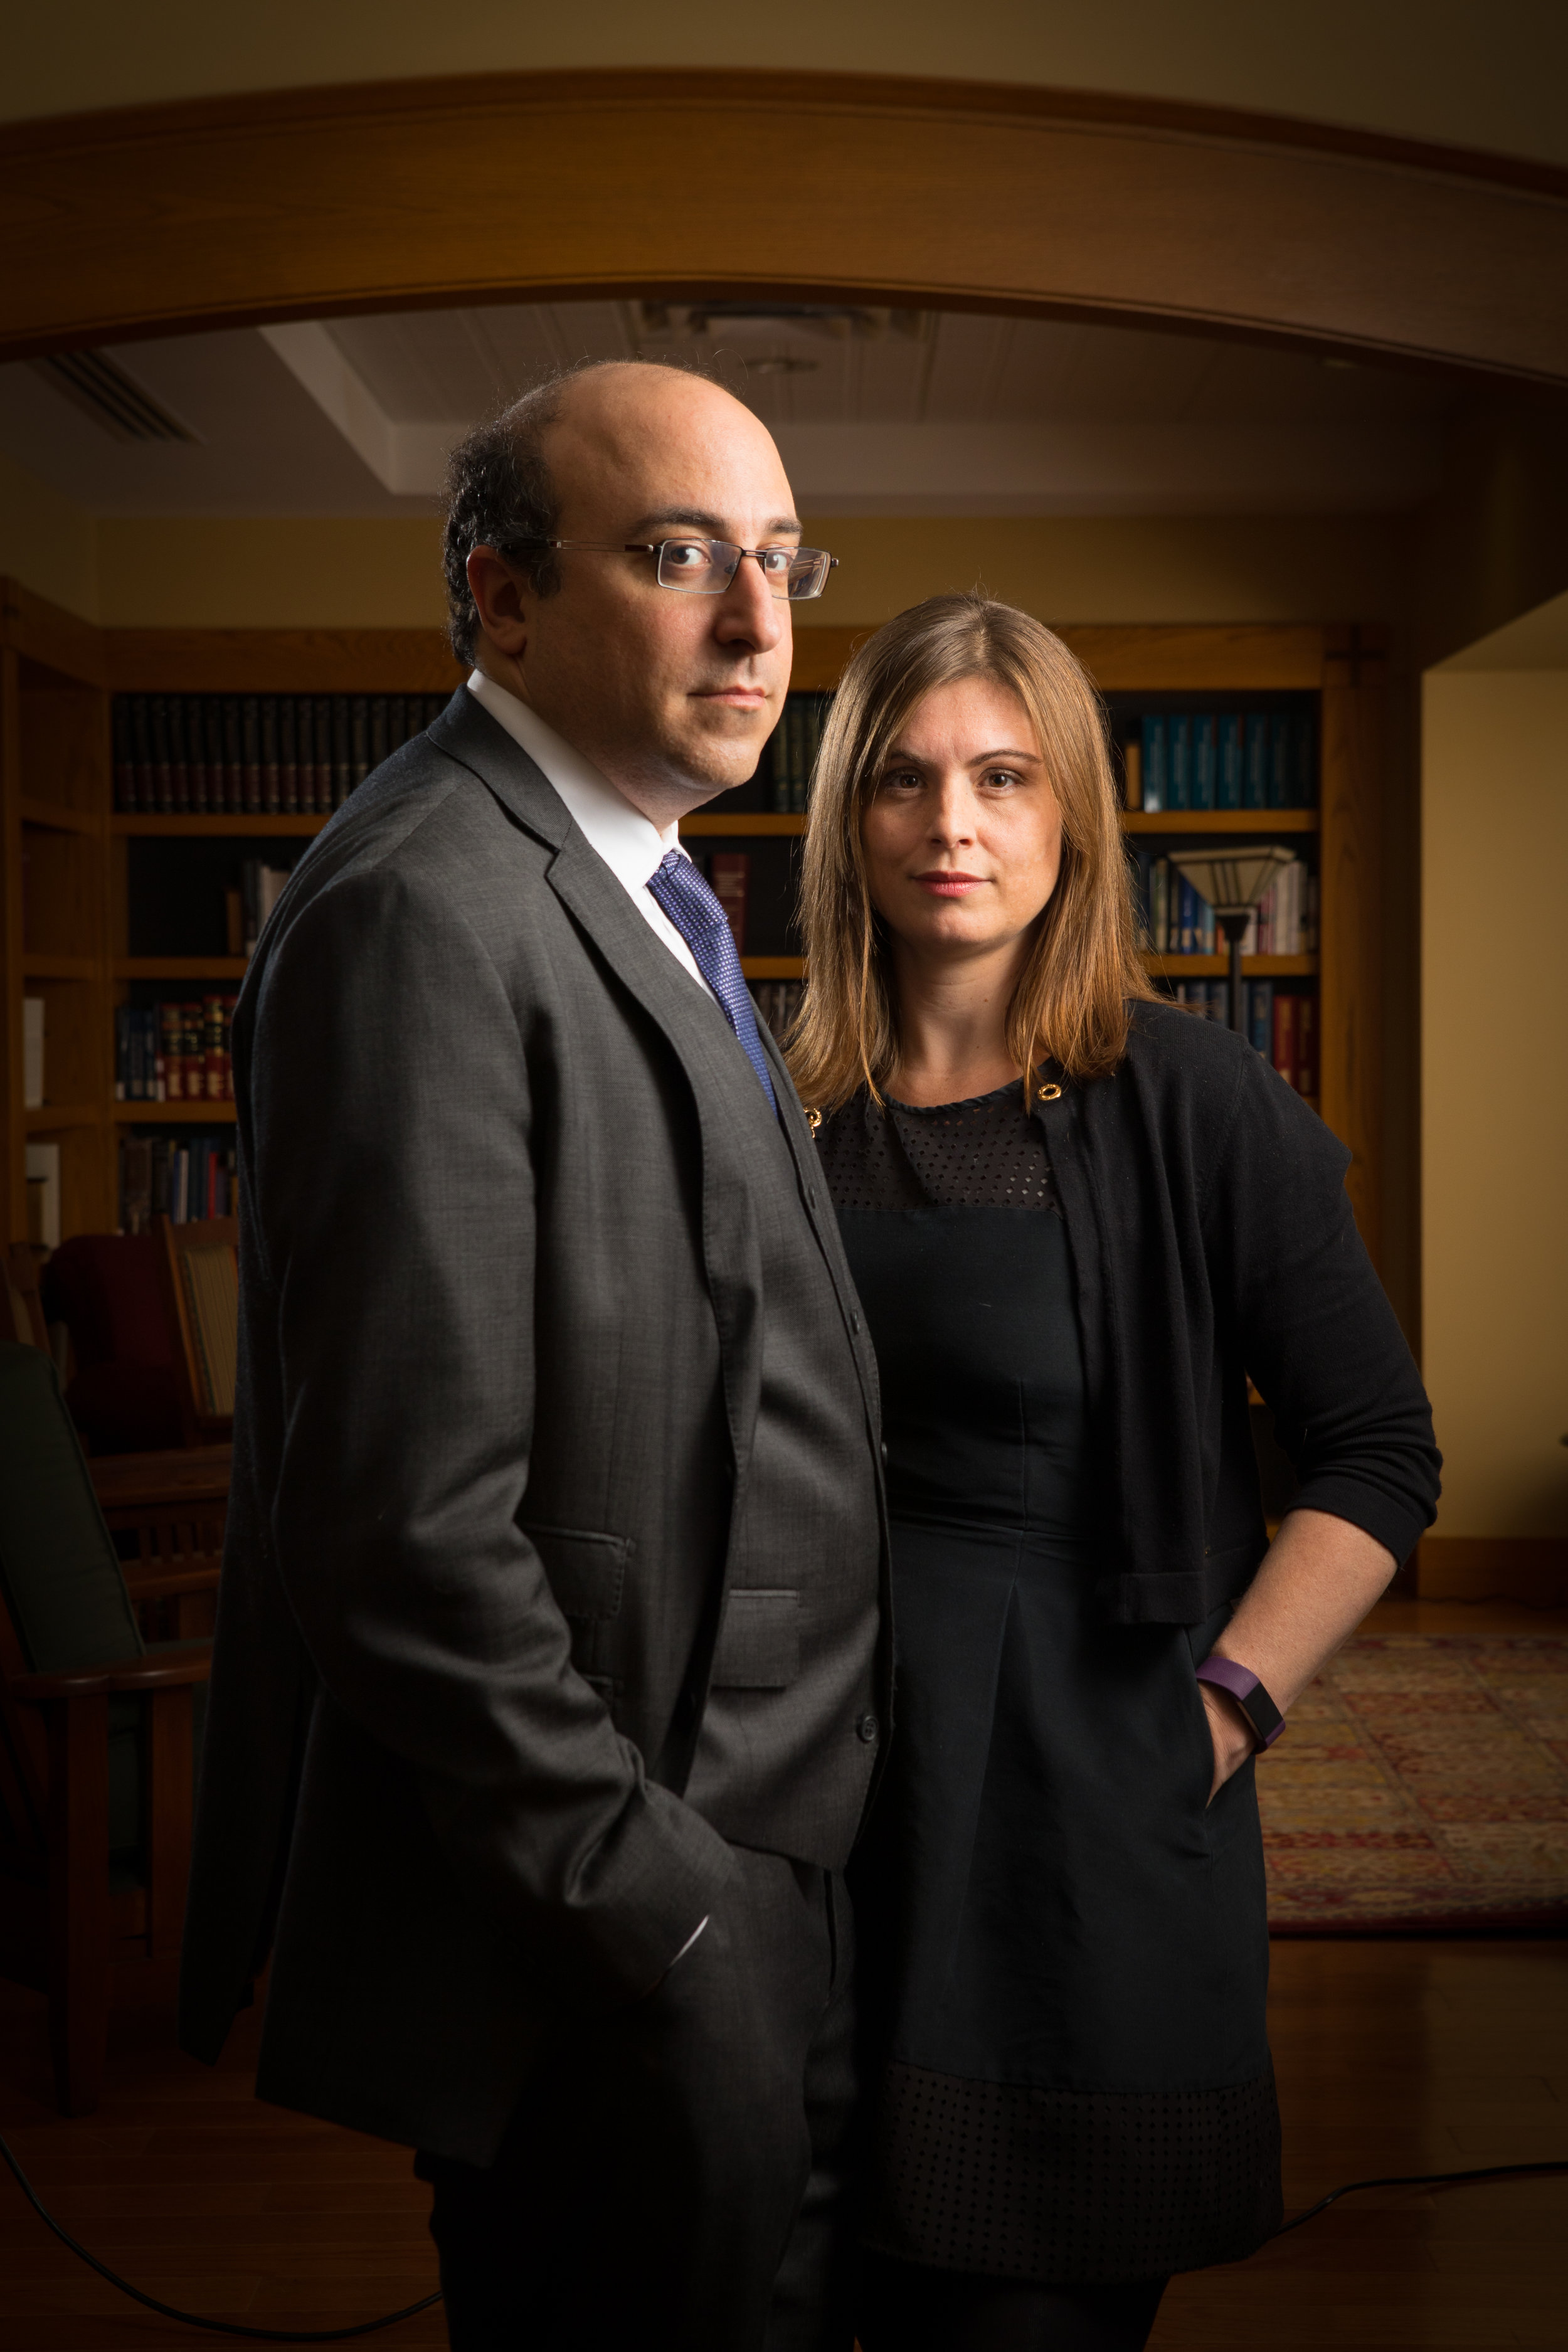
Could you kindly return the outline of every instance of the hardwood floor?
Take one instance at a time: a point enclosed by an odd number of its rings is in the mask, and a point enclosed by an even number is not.
[[[335,2327],[416,2299],[436,2283],[424,2222],[427,2192],[412,2179],[406,2152],[258,2105],[248,2095],[257,2023],[242,2020],[221,2067],[210,2073],[171,2049],[165,2015],[117,2020],[105,2103],[95,2116],[65,2123],[49,2109],[41,2004],[8,1988],[0,2005],[0,2125],[57,2217],[103,2259],[161,2299],[260,2326]],[[1568,1943],[1538,1941],[1287,1942],[1276,1946],[1272,2026],[1286,2125],[1286,2195],[1293,2211],[1350,2177],[1568,2156]],[[1153,2339],[1155,2348],[1333,2346],[1336,2352],[1568,2346],[1568,2177],[1443,2191],[1381,2191],[1350,2200],[1240,2266],[1179,2278],[1169,2291]],[[111,2346],[163,2352],[197,2341],[191,2332],[132,2307],[60,2249],[0,2173],[0,2341],[8,2352],[94,2352]],[[442,2343],[439,2308],[378,2339],[398,2348]]]
[[[67,2123],[51,2109],[41,2000],[0,1985],[0,2126],[58,2218],[104,2260],[161,2299],[257,2326],[333,2327],[416,2300],[436,2284],[425,2220],[428,2192],[412,2179],[407,2152],[258,2105],[249,2095],[258,2020],[241,2020],[221,2066],[209,2072],[174,2052],[166,2012],[121,2017],[113,2024],[107,2093],[99,2114]],[[1568,1940],[1282,1941],[1275,1946],[1271,2026],[1285,2117],[1287,2207],[1298,2211],[1338,2182],[1359,2176],[1568,2157]],[[1239,2352],[1251,2346],[1484,2352],[1505,2347],[1568,2347],[1568,2177],[1439,2191],[1380,2191],[1350,2200],[1240,2266],[1179,2278],[1170,2289],[1152,2340],[1157,2352]],[[169,2352],[202,2339],[126,2302],[59,2247],[0,2170],[0,2345],[5,2352]],[[1562,1613],[1391,1601],[1411,1631],[1499,1631],[1562,1620]],[[439,2308],[377,2339],[398,2352],[445,2341]]]

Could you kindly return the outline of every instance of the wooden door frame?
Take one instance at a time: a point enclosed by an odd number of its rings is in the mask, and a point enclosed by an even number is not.
[[[1371,353],[1552,385],[1568,383],[1568,308],[1542,300],[1542,289],[1568,281],[1568,173],[1543,165],[1237,111],[1044,89],[845,74],[618,69],[466,77],[209,99],[24,123],[0,131],[0,266],[8,289],[0,356],[274,320],[421,307],[658,292],[672,299],[763,294],[1117,320]],[[657,140],[704,155],[689,186],[658,167]],[[789,145],[788,172],[761,160],[781,140]]]

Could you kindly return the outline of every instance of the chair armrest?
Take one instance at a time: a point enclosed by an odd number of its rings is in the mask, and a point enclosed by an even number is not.
[[[108,1695],[133,1694],[207,1681],[212,1664],[210,1644],[173,1656],[161,1654],[110,1664],[100,1668],[22,1675],[9,1683],[10,1695],[19,1701],[39,1705],[57,1700]]]
[[[216,1562],[207,1567],[177,1570],[153,1570],[142,1571],[128,1564],[124,1570],[124,1579],[129,1597],[134,1602],[217,1588],[220,1580],[220,1565]]]

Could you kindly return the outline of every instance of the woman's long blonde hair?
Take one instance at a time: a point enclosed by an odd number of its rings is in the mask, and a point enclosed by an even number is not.
[[[1153,998],[1136,950],[1129,869],[1122,845],[1103,709],[1092,683],[1065,644],[1027,614],[974,593],[933,596],[892,619],[853,655],[832,702],[814,779],[805,849],[802,915],[809,979],[801,1014],[788,1040],[787,1059],[804,1103],[830,1113],[865,1083],[877,1097],[897,1063],[897,1016],[887,932],[870,900],[861,835],[861,819],[900,730],[917,703],[934,688],[979,676],[1015,692],[1029,717],[1063,819],[1061,870],[1007,1012],[1007,1049],[1025,1073],[1047,1055],[1073,1080],[1111,1072],[1126,1052],[1129,1000]]]

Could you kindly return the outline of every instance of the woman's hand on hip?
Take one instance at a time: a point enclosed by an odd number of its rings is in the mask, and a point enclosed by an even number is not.
[[[1214,1770],[1208,1801],[1212,1802],[1221,1788],[1256,1751],[1257,1742],[1252,1727],[1231,1696],[1206,1683],[1197,1685],[1207,1715],[1213,1748]]]

